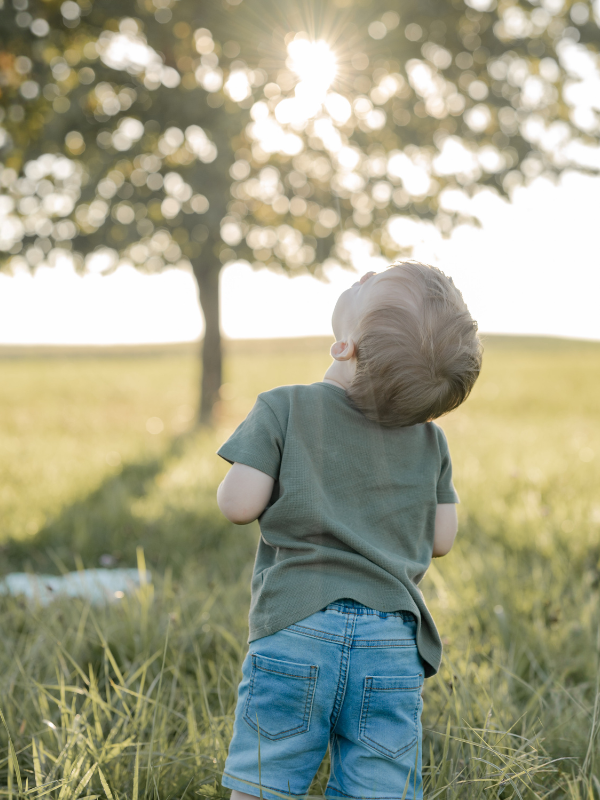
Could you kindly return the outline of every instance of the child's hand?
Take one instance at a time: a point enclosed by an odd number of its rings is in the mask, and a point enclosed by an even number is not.
[[[234,463],[217,491],[217,502],[221,511],[225,517],[235,524],[241,525],[249,523],[257,519],[264,510],[272,494],[274,483],[274,479],[265,473],[241,463]]]
[[[436,509],[435,530],[433,549],[433,557],[440,557],[446,555],[452,547],[458,530],[458,522],[456,508],[455,504],[450,503],[448,504],[438,504]]]

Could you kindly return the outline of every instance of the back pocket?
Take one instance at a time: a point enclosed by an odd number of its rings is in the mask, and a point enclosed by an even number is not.
[[[266,738],[273,740],[294,736],[308,731],[318,672],[317,666],[277,660],[256,654],[252,654],[252,668],[247,699],[244,712],[244,719],[249,726]]]
[[[423,683],[422,673],[414,676],[373,676],[365,678],[363,698],[359,727],[359,740],[382,755],[394,760],[412,748],[418,741],[418,723],[421,706],[421,691]]]

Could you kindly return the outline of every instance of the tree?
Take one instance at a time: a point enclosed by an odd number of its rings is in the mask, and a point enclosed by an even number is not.
[[[583,166],[598,135],[598,99],[579,104],[580,76],[597,68],[598,15],[588,1],[561,6],[561,0],[544,0],[544,6],[506,0],[406,0],[401,7],[384,0],[294,0],[199,3],[188,0],[105,0],[101,3],[14,0],[14,8],[2,11],[2,101],[5,108],[5,218],[0,246],[34,268],[55,245],[70,248],[78,262],[115,264],[117,255],[130,258],[140,269],[155,270],[187,258],[198,283],[205,322],[200,420],[208,423],[221,381],[218,280],[221,265],[237,257],[295,272],[316,271],[328,256],[348,262],[355,242],[367,239],[390,259],[403,250],[399,217],[430,218],[446,234],[462,215],[449,189],[472,192],[484,184],[508,195],[514,186],[541,173],[556,174],[569,165]]]
[[[225,248],[218,231],[229,201],[229,167],[234,160],[231,141],[241,126],[250,84],[224,94],[222,62],[235,82],[235,57],[240,47],[232,41],[221,47],[203,23],[224,31],[229,14],[224,8],[206,2],[199,22],[196,3],[179,3],[176,19],[166,3],[105,2],[93,6],[68,2],[42,4],[16,13],[6,12],[4,59],[10,70],[8,127],[13,145],[8,164],[25,175],[9,187],[18,199],[24,224],[23,237],[29,263],[35,265],[50,248],[50,239],[79,253],[103,258],[107,267],[116,262],[117,253],[131,258],[141,269],[155,271],[186,256],[192,266],[198,284],[206,325],[201,393],[202,421],[208,421],[221,381],[221,352],[219,330],[218,276],[222,264],[219,253]],[[14,102],[17,89],[27,102],[23,116]],[[36,202],[40,184],[45,195]],[[51,157],[62,152],[71,160]],[[62,218],[53,224],[51,214]]]
[[[291,158],[278,151],[269,159],[278,169],[283,185],[317,205],[310,210],[321,257],[328,252],[347,259],[348,247],[357,231],[365,232],[386,257],[393,258],[402,248],[402,225],[394,225],[397,216],[432,220],[445,235],[463,218],[461,195],[470,194],[485,186],[509,197],[515,187],[541,174],[554,177],[567,168],[597,171],[600,99],[597,88],[600,11],[597,3],[552,1],[482,0],[406,0],[400,5],[384,0],[342,0],[336,3],[313,4],[313,15],[293,1],[277,3],[278,14],[296,34],[293,45],[323,37],[329,41],[339,60],[336,82],[323,99],[323,106],[302,114],[303,97],[282,102],[278,96],[251,110],[261,122],[248,130],[260,162],[273,126],[303,136],[303,152]],[[243,185],[234,189],[243,200],[248,193]],[[326,227],[337,219],[344,225]],[[333,206],[321,216],[319,208]]]

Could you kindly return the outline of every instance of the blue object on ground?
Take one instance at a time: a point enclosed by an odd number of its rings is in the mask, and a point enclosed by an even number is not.
[[[60,597],[79,597],[94,603],[99,603],[122,598],[126,594],[133,592],[141,586],[140,572],[137,568],[117,569],[107,569],[97,568],[68,573],[59,576],[51,575],[38,575],[30,573],[11,573],[0,581],[0,595],[22,596],[45,605]],[[144,574],[144,583],[150,582],[150,574],[147,570]]]

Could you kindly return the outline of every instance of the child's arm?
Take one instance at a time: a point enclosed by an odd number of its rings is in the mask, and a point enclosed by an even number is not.
[[[265,473],[241,463],[235,462],[220,485],[217,492],[217,502],[221,511],[225,517],[235,524],[241,525],[250,523],[258,518],[265,508],[272,494],[275,479]]]
[[[437,504],[435,523],[435,531],[433,549],[433,556],[434,558],[446,555],[452,547],[458,530],[458,522],[456,509],[456,505],[452,503]]]

